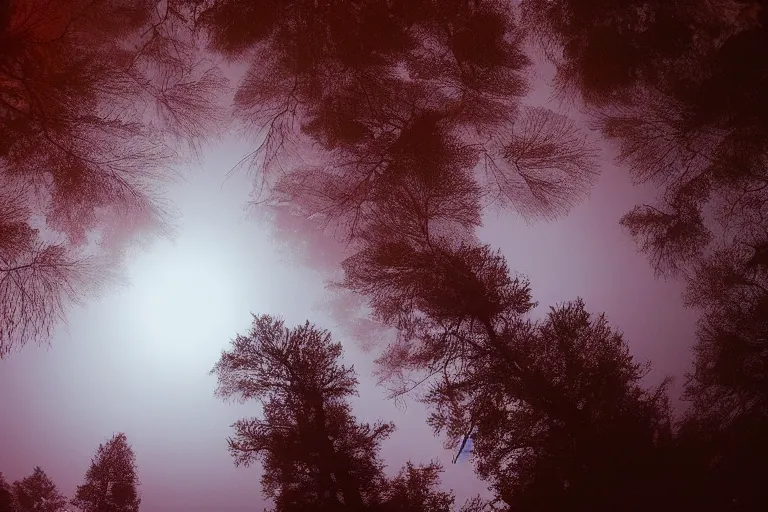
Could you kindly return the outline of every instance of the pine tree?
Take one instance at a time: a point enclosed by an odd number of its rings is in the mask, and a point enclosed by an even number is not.
[[[17,498],[22,512],[60,512],[64,511],[67,503],[66,497],[59,492],[55,484],[38,465],[31,475],[26,477],[20,481],[15,482],[13,486]]]
[[[13,488],[9,482],[7,482],[2,472],[0,472],[0,512],[20,512],[19,504]]]
[[[138,512],[141,501],[138,490],[137,470],[134,453],[127,441],[125,433],[118,433],[104,444],[100,444],[86,474],[84,483],[77,488],[72,504],[87,512]]]

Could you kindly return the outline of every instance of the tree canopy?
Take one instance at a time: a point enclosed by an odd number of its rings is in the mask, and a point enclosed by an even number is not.
[[[45,341],[68,303],[88,292],[100,274],[92,259],[94,241],[112,256],[138,235],[163,225],[167,217],[158,186],[175,175],[171,166],[210,136],[222,114],[214,101],[223,81],[216,68],[200,57],[193,28],[184,13],[184,3],[164,2],[164,9],[154,1],[94,0],[14,0],[4,3],[0,26],[0,305],[0,357],[30,341]]]
[[[381,443],[395,430],[392,423],[358,423],[352,412],[348,397],[356,393],[357,381],[353,368],[341,364],[342,346],[332,341],[329,333],[307,322],[290,330],[281,319],[262,315],[255,316],[249,332],[234,339],[230,350],[224,351],[212,371],[218,378],[217,395],[223,399],[256,400],[261,403],[262,417],[241,419],[234,424],[235,436],[229,439],[229,450],[237,465],[249,465],[261,458],[263,468],[262,487],[265,495],[274,501],[276,511],[323,510],[448,512],[453,510],[454,495],[438,490],[440,466],[435,463],[417,466],[409,462],[394,479],[388,479],[378,454]],[[466,507],[475,506],[480,502],[469,502]]]
[[[655,509],[758,510],[765,508],[768,329],[768,58],[768,11],[763,0],[162,0],[13,0],[0,4],[0,358],[31,341],[45,341],[69,304],[98,289],[132,241],[168,226],[161,185],[176,175],[174,165],[196,156],[230,116],[253,143],[240,165],[253,172],[256,200],[302,236],[323,233],[345,243],[338,286],[363,298],[376,322],[397,332],[392,344],[378,343],[378,374],[398,398],[414,392],[430,409],[429,423],[451,448],[472,440],[474,469],[491,487],[500,510],[639,510]],[[263,464],[262,487],[278,511],[326,510],[447,511],[454,509],[454,494],[439,489],[439,463],[407,464],[395,477],[387,478],[378,452],[395,425],[357,422],[349,400],[358,387],[355,371],[342,363],[342,345],[310,322],[290,329],[277,317],[261,315],[245,335],[238,335],[213,368],[220,398],[260,402],[261,416],[238,420],[228,446],[236,465]],[[620,220],[659,276],[685,280],[685,301],[702,313],[684,394],[691,407],[676,423],[663,384],[651,388],[642,381],[649,367],[634,361],[622,333],[578,299],[555,306],[537,320],[531,285],[502,255],[477,237],[483,213],[493,206],[509,208],[527,220],[556,219],[585,197],[598,173],[597,151],[591,136],[563,112],[528,103],[530,76],[542,59],[554,65],[557,97],[584,106],[593,128],[618,149],[618,158],[637,182],[657,186],[658,198],[630,209]],[[100,446],[72,503],[86,511],[134,511],[140,506],[135,457],[123,433]],[[38,466],[32,475],[10,485],[0,476],[0,509],[61,510],[64,498]],[[242,68],[229,110],[222,104],[225,81],[214,60]],[[467,512],[487,506],[479,498],[464,505]]]
[[[32,474],[13,484],[14,491],[19,504],[18,512],[66,512],[67,498],[59,492],[57,486],[39,466],[34,468]]]
[[[78,486],[71,503],[85,512],[138,512],[141,501],[138,489],[136,458],[132,448],[127,441],[127,436],[123,433],[117,433],[105,443],[99,445],[84,478],[84,483]]]

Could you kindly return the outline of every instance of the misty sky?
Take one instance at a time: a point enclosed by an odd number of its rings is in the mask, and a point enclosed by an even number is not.
[[[186,181],[170,187],[168,195],[180,214],[175,242],[161,240],[133,256],[128,265],[129,285],[109,290],[101,299],[72,310],[66,327],[59,327],[49,349],[32,345],[0,362],[0,466],[9,482],[24,477],[39,464],[70,498],[83,477],[96,447],[120,430],[125,432],[137,456],[143,511],[257,510],[264,508],[259,485],[260,467],[235,468],[225,446],[232,422],[241,417],[259,413],[255,404],[227,404],[213,398],[216,378],[207,374],[231,339],[250,325],[250,312],[282,315],[290,327],[307,319],[333,331],[336,323],[321,306],[325,296],[324,275],[291,261],[270,239],[268,226],[245,210],[251,187],[248,177],[241,173],[224,182],[225,174],[249,148],[229,138],[206,154],[201,168],[190,168]],[[603,145],[602,173],[589,198],[561,221],[528,225],[513,214],[489,211],[480,234],[482,241],[501,249],[512,269],[530,276],[538,316],[552,305],[581,296],[592,313],[605,312],[611,324],[623,332],[637,359],[654,361],[649,383],[657,383],[665,374],[678,377],[670,395],[675,399],[690,359],[696,313],[682,308],[679,283],[656,280],[647,262],[617,222],[634,205],[652,197],[652,191],[632,185],[626,171],[611,164],[613,152]],[[398,429],[381,450],[391,475],[408,459],[416,463],[439,459],[444,463],[443,487],[455,490],[458,504],[485,488],[464,458],[452,466],[453,451],[443,449],[441,439],[432,437],[423,407],[411,400],[405,409],[397,409],[370,377],[374,355],[360,350],[353,339],[338,335],[345,348],[345,362],[354,364],[360,379],[360,398],[353,400],[359,421],[394,420]]]

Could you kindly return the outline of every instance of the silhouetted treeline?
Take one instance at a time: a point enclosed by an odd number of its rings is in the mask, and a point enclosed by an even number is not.
[[[768,405],[768,147],[768,22],[763,0],[283,0],[57,1],[13,0],[0,10],[0,354],[48,333],[66,298],[77,296],[99,275],[77,249],[98,229],[133,232],[163,218],[151,189],[183,142],[197,146],[221,111],[214,100],[221,81],[213,66],[199,65],[200,48],[248,69],[236,87],[232,112],[255,143],[245,159],[275,216],[306,230],[321,230],[348,244],[340,285],[366,298],[376,320],[398,330],[397,342],[380,349],[379,371],[397,395],[421,385],[433,428],[452,447],[472,437],[475,468],[496,494],[495,508],[514,510],[584,509],[761,510],[767,507]],[[680,421],[672,419],[663,386],[651,389],[639,383],[647,368],[634,362],[621,335],[579,300],[554,307],[546,318],[533,322],[530,284],[512,273],[503,257],[475,238],[484,208],[497,203],[531,219],[552,219],[583,198],[599,169],[592,143],[566,115],[524,102],[536,50],[555,65],[560,98],[582,101],[600,133],[614,142],[634,178],[660,187],[658,202],[633,208],[621,221],[660,275],[686,279],[686,302],[702,311],[693,364],[684,389],[691,406]],[[436,491],[437,468],[407,466],[399,480],[384,480],[376,449],[393,426],[357,424],[344,398],[355,390],[352,372],[337,363],[340,348],[310,324],[291,330],[269,317],[258,317],[250,335],[238,337],[217,366],[221,395],[264,400],[264,419],[240,421],[230,447],[238,463],[250,463],[258,453],[265,467],[264,490],[280,508],[403,506],[410,485],[435,489],[423,497],[438,509],[451,506],[449,495]],[[49,244],[31,220],[40,211],[66,241]],[[142,109],[146,103],[158,107],[159,117]],[[257,380],[242,378],[239,365]]]
[[[74,509],[84,512],[138,512],[140,502],[136,471],[135,456],[124,433],[115,434],[106,444],[100,444],[86,474],[83,485],[78,486],[74,498],[70,501],[60,492],[55,484],[39,466],[35,467],[32,474],[9,485],[0,471],[0,512],[67,512]]]

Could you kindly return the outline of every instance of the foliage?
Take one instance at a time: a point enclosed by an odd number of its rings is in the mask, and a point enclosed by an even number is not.
[[[450,447],[472,438],[475,468],[497,494],[494,506],[516,510],[692,508],[703,510],[758,510],[764,507],[767,402],[768,234],[768,105],[763,92],[768,84],[768,13],[762,0],[524,0],[520,2],[447,0],[254,1],[240,0],[14,0],[0,5],[0,358],[30,341],[46,339],[68,304],[96,289],[106,271],[89,252],[96,241],[115,254],[138,233],[163,225],[165,214],[158,193],[174,162],[197,151],[223,118],[214,96],[225,82],[197,45],[249,68],[237,87],[232,110],[255,146],[241,163],[258,174],[256,182],[284,225],[322,231],[348,242],[341,286],[365,297],[376,321],[397,329],[398,337],[378,358],[379,375],[398,398],[426,383],[421,400],[431,408],[429,423]],[[537,321],[528,280],[511,272],[503,256],[475,239],[484,209],[493,203],[509,207],[528,219],[551,219],[563,214],[586,195],[595,176],[595,148],[574,122],[558,112],[522,104],[532,60],[523,50],[534,41],[554,65],[559,96],[585,102],[596,128],[613,141],[635,180],[660,187],[658,200],[631,210],[620,220],[660,276],[685,278],[687,303],[702,310],[692,368],[684,388],[692,408],[674,429],[663,385],[651,390],[640,383],[648,368],[633,361],[622,335],[578,300],[559,305]],[[247,335],[237,337],[215,366],[219,398],[261,401],[262,417],[238,420],[228,446],[237,466],[262,461],[264,491],[278,510],[451,510],[454,494],[438,490],[440,465],[406,465],[394,479],[386,479],[378,451],[394,425],[357,423],[348,400],[358,385],[353,369],[340,364],[341,345],[311,323],[288,330],[280,319],[260,315]],[[100,448],[73,502],[86,510],[138,510],[135,458],[122,433]],[[39,470],[11,488],[0,477],[0,507],[30,509],[43,491],[61,508],[55,485]],[[464,505],[467,512],[487,507],[479,498]]]
[[[453,508],[454,498],[451,493],[439,491],[437,487],[439,483],[439,474],[442,470],[439,464],[433,462],[427,465],[415,466],[409,461],[390,482],[386,491],[385,504],[380,510],[384,511],[421,512],[450,512]]]
[[[86,249],[97,239],[108,252],[118,251],[142,231],[164,225],[166,215],[158,196],[158,184],[173,176],[170,165],[182,156],[179,141],[195,150],[221,117],[213,99],[224,82],[214,67],[199,58],[192,29],[184,15],[182,5],[171,2],[108,0],[15,0],[4,3],[0,40],[0,281],[3,310],[0,316],[0,356],[30,341],[44,341],[68,302],[91,291],[95,271]]]
[[[522,51],[513,8],[508,3],[485,0],[478,2],[421,0],[412,2],[362,0],[326,3],[304,1],[262,6],[236,0],[211,1],[199,17],[200,26],[208,33],[212,50],[234,58],[248,58],[251,66],[236,91],[234,108],[246,131],[255,136],[256,149],[241,162],[259,174],[260,187],[267,186],[267,203],[329,229],[342,240],[357,240],[381,211],[402,199],[411,202],[412,213],[448,219],[470,229],[478,225],[481,204],[495,202],[513,207],[530,218],[552,218],[564,213],[585,194],[594,176],[595,149],[568,118],[543,108],[517,108],[526,88],[525,71],[531,62]]]
[[[692,405],[680,427],[677,456],[688,461],[681,472],[693,475],[687,485],[687,496],[702,509],[758,510],[767,502],[760,483],[765,472],[742,471],[764,455],[764,443],[757,433],[765,427],[765,308],[767,293],[765,250],[768,239],[766,170],[768,111],[764,93],[768,71],[764,57],[768,35],[768,12],[763,0],[658,1],[586,2],[579,0],[523,0],[524,24],[556,66],[561,92],[581,97],[591,108],[595,126],[618,145],[620,162],[627,164],[636,181],[660,187],[657,204],[637,206],[623,217],[622,222],[659,275],[685,279],[687,303],[701,311],[693,364],[685,386],[685,397]]]
[[[353,369],[338,363],[342,352],[340,344],[331,341],[330,334],[308,323],[293,329],[286,329],[282,320],[263,315],[254,318],[253,326],[247,336],[240,335],[232,342],[232,350],[224,352],[212,371],[218,378],[217,395],[222,398],[255,399],[262,403],[263,419],[242,419],[234,424],[236,436],[229,439],[229,447],[236,464],[250,465],[257,457],[262,459],[264,469],[262,484],[265,495],[275,501],[276,510],[301,510],[309,505],[354,511],[375,499],[383,480],[382,465],[377,456],[379,444],[394,430],[393,424],[377,423],[373,425],[355,422],[347,398],[354,393],[357,383]]]
[[[4,475],[0,471],[0,510],[10,512],[17,512],[20,510],[18,501],[13,488],[10,483],[6,481]]]
[[[55,484],[38,465],[34,469],[33,473],[20,481],[13,483],[14,491],[18,500],[20,512],[64,512],[66,509],[67,501],[66,497],[59,492]]]
[[[499,499],[515,510],[578,503],[581,508],[637,506],[650,498],[649,485],[663,496],[664,482],[654,480],[661,466],[662,441],[671,435],[669,411],[663,387],[647,391],[639,382],[646,372],[633,361],[621,336],[612,330],[603,316],[592,320],[581,300],[559,306],[541,323],[523,318],[534,306],[526,280],[511,277],[503,257],[484,246],[452,245],[446,239],[425,240],[419,245],[384,238],[357,253],[345,262],[345,286],[367,297],[376,317],[399,328],[398,340],[388,347],[378,362],[382,379],[395,384],[394,395],[400,395],[429,381],[429,391],[420,398],[433,411],[429,421],[436,433],[446,434],[446,447],[456,446],[461,440],[471,436],[477,473],[491,483]]]
[[[439,490],[439,475],[442,469],[438,462],[417,466],[410,462],[391,480],[385,476],[379,455],[380,445],[394,430],[394,424],[379,422],[372,424],[356,422],[348,401],[357,386],[354,370],[341,364],[342,346],[332,341],[329,333],[316,327],[308,322],[293,329],[286,328],[283,321],[266,315],[254,316],[253,326],[247,335],[237,335],[229,351],[224,351],[212,371],[218,378],[217,396],[224,399],[257,400],[262,403],[262,418],[243,418],[234,424],[235,436],[229,439],[229,448],[236,465],[249,465],[260,459],[263,467],[262,486],[265,495],[274,501],[276,511],[323,510],[448,512],[453,510],[454,498],[453,493]],[[479,512],[485,505],[478,497],[460,509],[465,512]]]
[[[78,486],[71,504],[86,512],[138,512],[141,501],[138,490],[137,470],[134,453],[124,433],[118,433],[104,444],[100,444],[85,475],[84,483]]]

